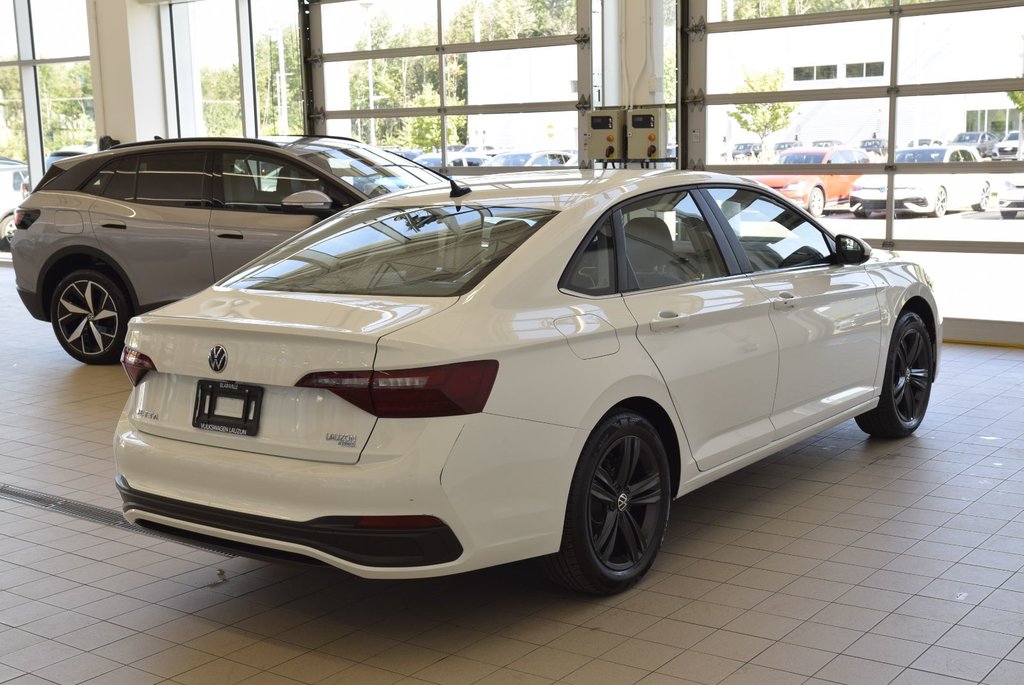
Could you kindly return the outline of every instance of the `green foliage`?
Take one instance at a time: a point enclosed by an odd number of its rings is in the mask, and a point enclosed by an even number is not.
[[[734,110],[729,112],[728,116],[737,122],[741,128],[758,136],[762,145],[767,136],[788,126],[797,105],[793,103],[757,103],[736,105]],[[743,87],[739,92],[773,92],[781,90],[784,75],[780,69],[772,72],[745,74]]]
[[[204,67],[200,68],[200,83],[202,98],[203,119],[205,126],[205,135],[214,136],[243,136],[243,128],[241,106],[241,86],[238,66],[233,64],[230,68],[216,68]]]
[[[20,160],[26,160],[26,153],[24,121],[19,75],[17,67],[0,68],[0,117],[2,121],[0,125],[0,155]]]
[[[722,18],[726,20],[736,20],[827,12],[890,6],[889,0],[721,0]]]
[[[254,51],[258,122],[258,129],[261,135],[302,134],[305,129],[303,117],[302,65],[298,31],[295,26],[284,27],[279,35],[263,34],[256,39]],[[279,121],[279,106],[282,98],[285,106],[285,121]],[[280,69],[282,58],[284,63],[283,78]],[[280,87],[283,80],[283,94]]]
[[[64,64],[45,64],[37,67],[40,111],[44,149],[48,153],[66,146],[87,144],[96,138],[92,91],[91,70],[89,61]],[[18,67],[0,68],[0,116],[3,120],[0,130],[0,155],[22,160],[26,159],[24,116]]]
[[[1009,91],[1007,95],[1016,108],[1021,112],[1024,113],[1024,91]]]

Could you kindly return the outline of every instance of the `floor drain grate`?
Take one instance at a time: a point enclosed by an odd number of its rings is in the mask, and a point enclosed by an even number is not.
[[[7,484],[0,484],[0,498],[11,501],[59,513],[80,519],[149,536],[169,540],[198,549],[215,553],[225,556],[233,556],[220,549],[183,541],[140,526],[133,525],[124,519],[120,511],[105,508]]]

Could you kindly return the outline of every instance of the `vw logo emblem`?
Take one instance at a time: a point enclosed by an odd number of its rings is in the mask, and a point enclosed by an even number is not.
[[[220,345],[215,345],[211,350],[208,357],[208,362],[211,370],[218,373],[224,370],[226,366],[228,358],[226,349]]]
[[[617,501],[617,507],[619,511],[624,511],[627,506],[629,501],[629,497],[627,493],[623,492],[618,496]]]

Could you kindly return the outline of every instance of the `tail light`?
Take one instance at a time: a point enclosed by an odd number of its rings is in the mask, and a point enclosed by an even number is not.
[[[157,370],[153,361],[147,356],[137,350],[125,347],[121,356],[121,362],[124,369],[133,386],[137,386],[148,372]]]
[[[295,385],[328,390],[365,411],[381,418],[405,418],[447,416],[477,413],[483,410],[494,382],[498,367],[497,360],[482,360],[404,370],[363,372],[320,372],[307,374]]]
[[[27,230],[35,221],[40,215],[40,210],[31,210],[19,208],[15,210],[14,217],[14,224],[17,229]]]

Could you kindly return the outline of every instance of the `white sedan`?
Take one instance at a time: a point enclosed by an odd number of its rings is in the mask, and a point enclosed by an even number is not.
[[[899,173],[896,177],[897,184],[894,188],[894,209],[898,212],[907,212],[942,217],[948,211],[973,209],[977,211],[987,211],[991,197],[991,182],[986,174],[958,172],[932,175]],[[897,150],[895,154],[895,164],[902,165],[921,163],[976,162],[983,161],[974,147],[951,145],[939,147],[919,147]],[[881,212],[886,210],[887,178],[883,175],[864,175],[854,182],[850,194],[850,205],[856,217],[863,218],[876,211]]]
[[[374,199],[326,220],[192,297],[130,321],[123,364],[134,386],[115,436],[117,479],[127,520],[183,537],[195,537],[244,550],[313,558],[364,577],[403,578],[445,575],[542,555],[552,578],[581,592],[612,593],[631,586],[650,568],[664,535],[671,500],[852,417],[872,436],[905,437],[924,417],[937,367],[941,322],[927,277],[918,265],[824,230],[807,214],[760,185],[717,174],[653,171],[520,173]]]

